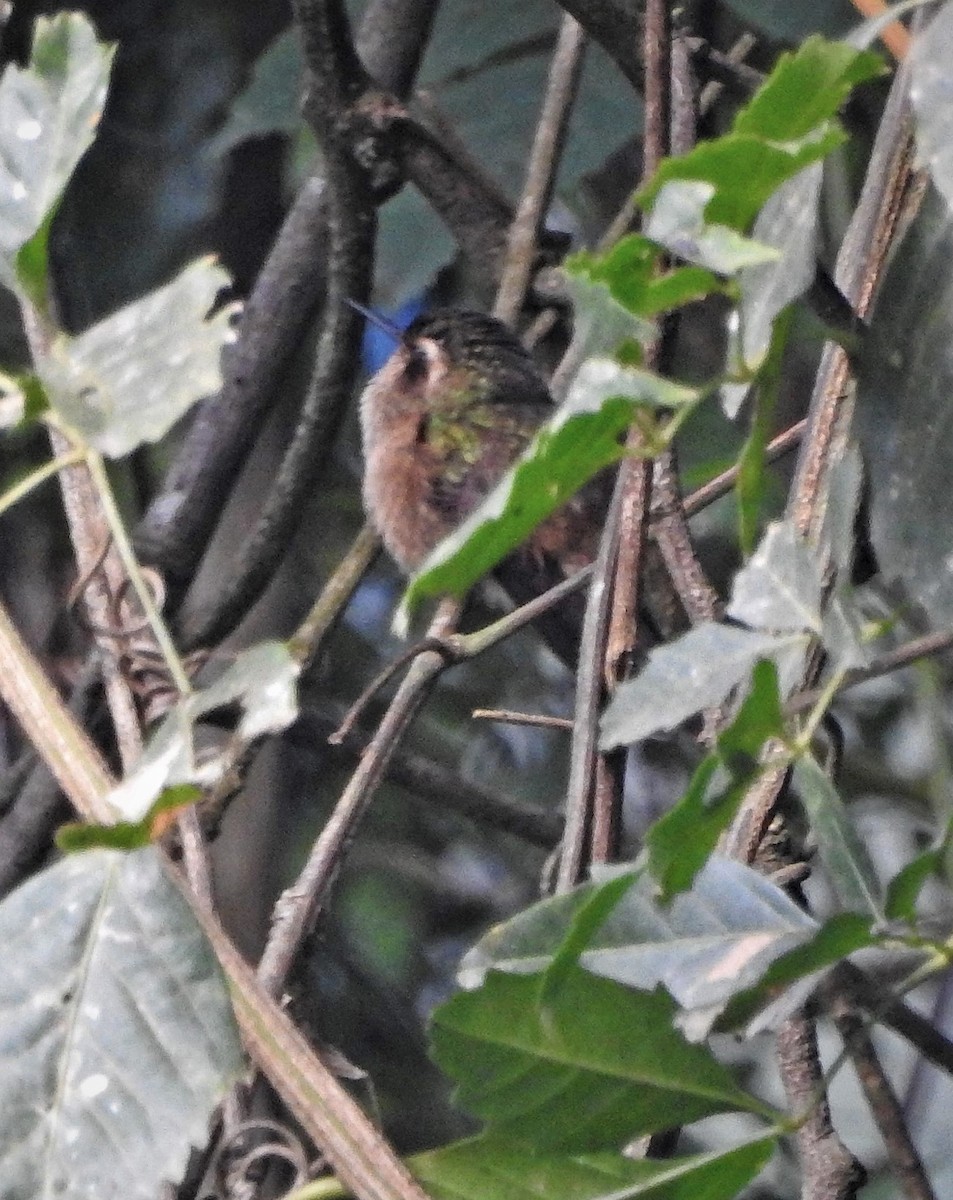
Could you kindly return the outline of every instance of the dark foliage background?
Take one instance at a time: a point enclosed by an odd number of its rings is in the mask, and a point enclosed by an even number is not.
[[[561,801],[566,765],[566,735],[471,721],[474,706],[569,714],[571,678],[529,632],[446,676],[405,745],[444,773],[431,791],[385,782],[338,882],[334,903],[296,980],[303,1018],[318,1038],[338,1046],[372,1077],[387,1130],[402,1151],[440,1143],[467,1130],[427,1056],[420,1026],[435,1002],[448,994],[459,955],[487,928],[535,898],[551,835],[542,823],[536,841],[496,832],[441,801],[474,786],[552,813]],[[102,129],[57,214],[50,248],[62,322],[76,331],[160,283],[196,254],[215,253],[232,274],[236,295],[247,295],[315,153],[313,139],[297,114],[300,69],[287,4],[246,0],[126,1],[87,6],[102,36],[120,45]],[[213,855],[222,917],[248,956],[260,951],[275,896],[292,877],[353,767],[354,750],[328,748],[326,735],[364,685],[401,647],[387,630],[401,584],[392,565],[379,560],[306,682],[300,722],[259,756],[246,787],[225,816]],[[517,196],[561,13],[548,0],[443,0],[420,68],[419,84],[510,202]],[[876,831],[875,854],[886,866],[901,862],[949,780],[945,677],[933,666],[871,687],[848,709],[844,789]],[[602,49],[592,46],[548,224],[580,246],[596,240],[640,177],[641,102],[635,89]],[[220,649],[222,653],[293,628],[361,525],[359,448],[353,404],[291,546],[264,597]],[[84,641],[67,609],[72,562],[57,499],[46,493],[19,507],[0,524],[0,579],[20,624],[61,684],[76,683]],[[374,268],[374,300],[385,312],[430,301],[486,304],[486,284],[422,197],[408,185],[382,207]],[[307,321],[182,611],[198,611],[230,563],[286,444],[314,352],[312,324]],[[698,32],[725,51],[748,29],[756,38],[747,61],[757,69],[813,30],[838,35],[853,22],[847,3],[728,0],[698,6]],[[824,207],[832,248],[845,227],[885,89],[873,84],[851,103],[846,119],[856,139],[828,170]],[[688,765],[679,750],[659,745],[635,759],[627,819],[630,837],[679,793]],[[687,486],[733,461],[742,436],[711,406],[680,448]],[[115,467],[115,481],[131,523],[147,510],[176,451],[176,438]],[[674,375],[702,379],[721,351],[719,312],[711,305],[691,314],[681,334]],[[717,583],[737,566],[731,500],[708,510],[696,523],[702,557]],[[804,413],[817,342],[796,340],[775,419],[779,429]],[[40,434],[27,433],[5,443],[0,464],[5,483],[46,457]],[[2,51],[6,61],[23,58],[34,16],[55,7],[17,2],[5,30]],[[0,834],[0,874],[9,888],[49,851],[42,829],[27,841],[35,856],[2,857],[17,838]],[[0,359],[23,362],[25,352],[12,303],[0,315]],[[708,133],[724,125],[731,99],[724,96],[705,119]],[[876,819],[884,795],[904,797],[887,827]],[[3,751],[8,766],[20,752],[16,732],[5,729]],[[783,463],[772,483],[775,510],[786,492]],[[46,832],[65,814],[51,805]],[[358,29],[364,5],[350,5]]]

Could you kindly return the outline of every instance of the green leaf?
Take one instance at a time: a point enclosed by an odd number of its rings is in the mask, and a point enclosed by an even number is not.
[[[776,656],[805,644],[801,635],[780,635],[712,622],[703,622],[676,640],[652,649],[645,669],[637,677],[619,684],[601,720],[601,748],[607,750],[634,743],[660,731],[673,729],[698,712],[722,703],[747,676],[758,659]]]
[[[198,801],[203,793],[195,785],[184,784],[165,788],[142,819],[136,822],[118,822],[109,826],[77,822],[64,825],[58,829],[55,840],[58,848],[67,853],[73,853],[99,848],[129,851],[147,846],[156,839],[155,820],[162,813],[167,813]]]
[[[816,270],[816,247],[820,194],[823,177],[822,165],[816,162],[780,186],[763,206],[754,224],[752,236],[757,242],[777,249],[776,260],[742,269],[736,281],[740,292],[736,353],[749,373],[759,370],[771,347],[775,319],[812,285]],[[729,419],[735,419],[750,385],[727,384],[723,389],[723,408]],[[785,327],[782,336],[775,335],[779,356],[789,330]]]
[[[37,19],[29,67],[6,66],[0,84],[0,280],[10,288],[17,288],[17,254],[48,218],[85,150],[91,144],[104,104],[114,48],[97,43],[92,25],[84,15],[64,12],[52,18],[41,17]],[[35,289],[37,265],[31,255],[29,287]]]
[[[647,1200],[732,1200],[768,1164],[776,1144],[772,1136],[726,1150],[688,1156],[675,1156],[662,1161],[633,1159],[610,1153],[579,1155],[530,1152],[526,1147],[496,1136],[471,1139],[412,1157],[408,1166],[435,1200],[566,1200],[625,1200],[643,1197]]]
[[[59,206],[56,202],[51,208],[37,230],[18,250],[15,257],[15,270],[20,289],[39,312],[46,313],[48,305],[48,243],[52,223]]]
[[[575,910],[563,941],[545,970],[540,997],[544,1002],[550,991],[560,985],[565,971],[578,963],[580,956],[592,942],[594,937],[635,882],[638,876],[636,871],[628,870],[614,876],[599,887],[587,893],[584,902]]]
[[[822,585],[820,566],[815,553],[799,535],[790,521],[778,521],[770,525],[754,555],[735,577],[727,615],[754,628],[766,630],[810,631],[819,635],[822,629],[821,605]]]
[[[759,982],[732,996],[722,1017],[718,1021],[719,1030],[745,1028],[748,1037],[768,1029],[774,1029],[806,1003],[829,969],[855,952],[878,944],[878,939],[871,934],[871,919],[856,913],[839,913],[826,921],[810,939],[786,952],[772,962]]]
[[[295,684],[300,668],[282,642],[261,642],[242,652],[214,684],[185,698],[168,713],[150,739],[136,768],[109,794],[109,801],[128,823],[139,824],[148,819],[158,798],[169,788],[189,783],[202,787],[213,786],[229,763],[229,755],[220,741],[209,745],[197,745],[197,726],[201,717],[218,709],[238,707],[242,710],[236,734],[245,741],[289,727],[297,715]]]
[[[458,978],[468,988],[481,983],[491,969],[524,975],[545,970],[572,934],[580,912],[587,915],[602,899],[603,890],[622,878],[631,885],[590,936],[578,962],[586,971],[644,991],[663,985],[682,1008],[676,1021],[692,1042],[706,1037],[714,1021],[735,996],[753,988],[777,960],[813,940],[820,931],[817,921],[792,901],[780,887],[746,865],[713,854],[699,871],[689,890],[677,894],[668,905],[661,902],[651,876],[644,872],[632,883],[630,866],[600,869],[596,879],[564,895],[544,900],[489,931],[463,959]],[[814,971],[818,965],[810,961],[803,970]]]
[[[57,336],[50,354],[38,366],[56,412],[91,445],[109,457],[123,456],[141,444],[162,438],[196,401],[218,390],[221,380],[220,357],[223,346],[234,337],[231,327],[236,305],[225,305],[210,318],[209,314],[219,292],[230,282],[227,273],[208,258],[195,261],[168,284],[117,311],[77,337]]]
[[[833,117],[856,85],[884,73],[886,66],[878,54],[865,51],[858,51],[846,42],[830,41],[815,35],[806,39],[796,51],[781,55],[767,80],[735,119],[733,131],[783,143],[810,136],[814,129]]]
[[[489,1122],[489,1130],[543,1149],[558,1149],[573,1153],[617,1148],[635,1136],[692,1122],[714,1113],[738,1110],[765,1113],[765,1106],[736,1086],[728,1071],[702,1047],[690,1045],[672,1027],[675,1006],[668,996],[659,992],[635,992],[572,967],[542,1007],[539,1003],[540,978],[491,973],[479,990],[458,995],[436,1010],[432,1043],[438,1063],[458,1084],[457,1097],[462,1106]]]
[[[734,817],[742,800],[763,769],[759,757],[767,740],[784,734],[776,667],[769,661],[758,661],[753,672],[751,690],[733,721],[718,737],[715,750],[706,757],[696,771],[682,800],[650,827],[645,838],[651,872],[659,882],[663,902],[689,888],[715,848],[719,838]]]
[[[723,225],[742,233],[746,232],[769,197],[786,181],[814,162],[825,157],[845,140],[844,131],[832,124],[818,131],[816,139],[784,146],[763,142],[759,138],[732,133],[712,142],[702,142],[685,157],[664,160],[650,184],[640,192],[638,199],[644,209],[649,212],[664,185],[672,181],[698,181],[712,185],[715,191],[705,207],[705,217],[708,223]]]
[[[799,758],[794,767],[792,783],[795,791],[801,800],[816,835],[819,853],[835,890],[843,906],[850,911],[868,913],[882,921],[886,917],[881,888],[872,863],[831,780],[811,756]]]
[[[713,183],[692,179],[682,179],[665,182],[657,193],[645,226],[647,236],[679,258],[725,276],[734,275],[744,268],[776,262],[780,256],[777,250],[746,237],[727,225],[708,221],[705,216],[717,190]]]
[[[614,355],[620,345],[628,340],[635,341],[643,347],[651,343],[657,335],[657,325],[620,297],[609,279],[601,277],[597,269],[577,269],[574,259],[565,264],[564,277],[573,308],[573,335],[574,351],[578,362],[591,355]],[[599,263],[598,258],[593,257],[592,263]]]
[[[919,855],[898,872],[889,882],[884,905],[884,909],[888,919],[912,922],[916,919],[916,904],[922,889],[928,880],[941,872],[943,866],[944,854],[943,847],[928,850]]]
[[[697,217],[703,226],[722,226],[746,234],[759,211],[778,188],[812,163],[822,159],[844,140],[845,134],[834,117],[853,86],[880,73],[884,68],[879,56],[838,43],[811,36],[793,54],[783,55],[766,81],[746,107],[739,112],[730,133],[712,141],[700,143],[684,156],[665,160],[647,186],[637,195],[640,204],[655,217],[655,209],[664,203],[661,193],[672,181],[692,181],[711,185],[711,193]]]
[[[564,268],[569,278],[582,276],[594,283],[604,282],[614,300],[631,312],[647,318],[670,311],[722,289],[722,284],[713,273],[694,266],[684,266],[660,270],[662,256],[657,245],[642,234],[633,233],[622,238],[607,252],[598,254],[582,250],[565,259]],[[578,302],[574,294],[574,314],[578,317]]]
[[[225,984],[212,952],[189,909],[152,848],[128,855],[101,850],[69,857],[30,879],[0,903],[0,935],[8,954],[0,980],[0,1175],[5,1196],[110,1197],[138,1200],[155,1197],[164,1183],[182,1178],[192,1145],[205,1145],[211,1112],[243,1068],[243,1056]]]
[[[782,321],[774,333],[772,352],[755,388],[750,431],[738,461],[738,476],[736,485],[739,519],[739,541],[743,555],[750,556],[756,544],[765,489],[766,448],[780,381],[781,358],[786,341],[789,322]]]
[[[735,774],[746,774],[757,768],[764,745],[768,739],[784,737],[784,726],[779,693],[777,668],[769,659],[755,664],[752,676],[752,688],[733,722],[719,735],[716,743],[719,756],[728,770]]]
[[[451,594],[459,597],[526,539],[536,526],[558,508],[604,467],[618,461],[624,452],[621,439],[639,406],[672,408],[695,402],[699,391],[680,386],[644,370],[622,366],[609,359],[593,358],[584,363],[571,387],[567,399],[550,422],[540,430],[527,450],[474,513],[430,554],[406,589],[397,621],[405,623],[414,606],[427,597]]]

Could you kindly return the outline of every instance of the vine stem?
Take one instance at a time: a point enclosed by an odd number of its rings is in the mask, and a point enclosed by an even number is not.
[[[181,659],[158,609],[151,590],[146,582],[117,506],[102,456],[95,449],[87,447],[84,454],[86,465],[99,495],[102,511],[121,561],[136,594],[174,683],[183,697],[191,696],[193,689]]]
[[[55,457],[32,472],[10,488],[0,498],[0,515],[2,515],[36,488],[65,468],[82,462],[85,454],[80,448],[69,453]]]

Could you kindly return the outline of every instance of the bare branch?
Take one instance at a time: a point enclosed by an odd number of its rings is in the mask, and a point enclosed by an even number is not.
[[[273,996],[279,992],[292,967],[297,953],[313,925],[325,901],[345,850],[369,804],[400,739],[429,693],[447,663],[443,654],[430,651],[417,657],[404,679],[346,788],[313,846],[307,862],[293,885],[284,892],[276,905],[270,934],[258,967],[258,977],[266,991]],[[432,637],[443,637],[456,620],[458,605],[444,602],[430,630]]]
[[[937,1200],[928,1179],[921,1160],[911,1139],[902,1108],[894,1091],[885,1074],[865,1022],[842,993],[836,993],[832,1001],[832,1013],[839,1032],[844,1041],[874,1118],[885,1144],[898,1183],[907,1200]]]
[[[796,1134],[803,1169],[802,1200],[853,1200],[866,1180],[866,1171],[841,1142],[833,1128],[829,1105],[823,1090],[823,1075],[813,1023],[801,1014],[785,1022],[778,1034],[778,1055],[783,1083],[792,1112],[806,1115]]]
[[[494,312],[499,318],[510,323],[515,322],[526,294],[536,253],[537,239],[549,206],[573,103],[576,95],[583,62],[585,35],[574,19],[564,17],[555,53],[551,62],[546,92],[534,139],[521,198],[509,230],[506,255]]]

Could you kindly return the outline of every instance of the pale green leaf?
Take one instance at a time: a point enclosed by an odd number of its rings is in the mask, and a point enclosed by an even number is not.
[[[144,443],[158,441],[200,399],[218,390],[221,381],[220,358],[223,346],[234,337],[231,325],[237,306],[228,304],[210,316],[217,294],[230,283],[227,273],[210,259],[200,259],[185,269],[170,283],[119,310],[75,338],[62,334],[55,341],[50,355],[37,365],[53,406],[67,424],[104,455],[118,458]]]
[[[0,934],[7,956],[0,978],[0,1191],[10,1200],[57,1196],[58,1200],[121,1197],[125,1200],[154,1200],[164,1183],[181,1179],[192,1147],[206,1144],[211,1113],[243,1066],[243,1056],[223,978],[213,954],[183,897],[152,848],[129,854],[101,850],[69,857],[30,879],[0,904]]]
[[[97,42],[91,22],[80,13],[61,13],[54,17],[38,17],[29,66],[7,65],[0,81],[0,281],[13,288],[17,286],[16,253],[37,231],[56,204],[75,167],[93,139],[105,100],[114,49]]]

